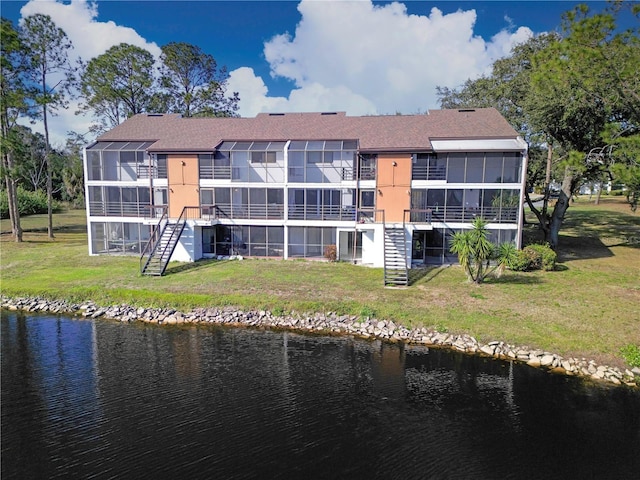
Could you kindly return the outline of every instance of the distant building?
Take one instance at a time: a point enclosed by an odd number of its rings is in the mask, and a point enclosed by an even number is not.
[[[203,258],[236,255],[252,257],[299,258],[323,258],[326,247],[335,246],[338,259],[383,268],[387,284],[406,284],[407,269],[414,266],[455,262],[449,250],[450,234],[468,227],[477,215],[486,218],[493,242],[520,242],[527,145],[495,109],[435,110],[424,115],[351,117],[341,112],[261,114],[254,118],[186,118],[173,114],[138,114],[106,133],[84,151],[89,244],[90,254],[141,254],[144,273],[162,274],[168,260],[193,261]]]

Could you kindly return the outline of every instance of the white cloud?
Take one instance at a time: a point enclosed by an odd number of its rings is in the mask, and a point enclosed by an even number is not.
[[[239,115],[244,116],[255,116],[255,114],[262,111],[269,112],[284,111],[287,105],[287,99],[284,97],[268,97],[268,89],[261,77],[256,76],[254,70],[248,67],[242,67],[230,72],[227,92],[241,92],[241,98]]]
[[[531,30],[523,26],[513,33],[508,30],[499,31],[488,42],[474,33],[476,10],[459,11],[445,15],[435,7],[428,16],[409,15],[404,5],[398,2],[376,7],[368,0],[342,2],[310,0],[302,0],[298,7],[301,17],[294,34],[279,34],[264,44],[264,55],[270,66],[272,76],[290,79],[296,86],[284,105],[281,98],[277,104],[284,110],[298,110],[301,105],[320,110],[325,105],[331,109],[346,110],[349,114],[392,113],[411,113],[437,107],[436,85],[453,87],[489,71],[493,61],[509,53],[513,45],[523,42],[532,35]],[[242,113],[252,115],[270,107],[266,91],[245,91],[239,86]]]
[[[285,33],[275,36],[264,44],[264,55],[270,67],[272,77],[288,79],[295,86],[288,96],[271,97],[263,78],[257,76],[250,66],[235,69],[230,74],[228,91],[240,93],[240,115],[250,116],[267,111],[346,111],[351,115],[372,114],[414,113],[437,107],[435,85],[455,87],[467,80],[488,72],[493,61],[509,53],[512,46],[528,39],[533,33],[526,26],[515,30],[511,22],[487,41],[475,32],[476,10],[460,10],[445,15],[437,8],[432,8],[428,15],[410,15],[402,2],[378,6],[367,0],[352,1],[302,0],[298,6],[301,17],[292,35]],[[112,46],[125,42],[145,48],[158,58],[160,54],[159,46],[143,38],[134,29],[107,21],[98,21],[98,4],[84,0],[74,0],[69,3],[30,0],[21,10],[22,17],[37,13],[48,14],[68,35],[75,47],[71,57],[87,60],[103,53]],[[53,144],[63,144],[67,131],[87,132],[91,118],[74,115],[77,103],[51,121]],[[41,124],[34,127],[41,131]]]
[[[132,28],[116,25],[113,21],[103,22],[97,21],[98,7],[96,3],[79,0],[73,0],[70,4],[65,4],[54,1],[30,0],[20,11],[22,18],[39,13],[49,15],[55,24],[64,30],[73,45],[73,49],[69,54],[70,59],[74,65],[79,57],[86,61],[103,53],[113,46],[123,43],[129,43],[146,49],[158,58],[160,54],[160,49],[155,43],[146,41]],[[74,115],[78,108],[78,100],[72,100],[68,109],[59,111],[57,116],[49,122],[51,141],[54,146],[63,146],[68,131],[75,131],[79,133],[87,132],[92,122],[88,116]],[[37,122],[32,128],[37,131],[43,132],[42,122]]]
[[[230,72],[228,87],[229,92],[240,92],[241,101],[239,105],[240,109],[239,114],[245,117],[251,117],[260,112],[301,112],[324,111],[343,111],[346,105],[360,114],[374,114],[376,110],[375,105],[364,97],[353,92],[344,86],[339,86],[330,88],[318,83],[307,84],[304,88],[293,89],[288,97],[268,97],[268,89],[262,78],[255,75],[253,68],[243,67]]]

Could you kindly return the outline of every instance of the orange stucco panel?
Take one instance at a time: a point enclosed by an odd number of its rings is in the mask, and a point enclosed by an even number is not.
[[[410,209],[411,199],[410,191],[411,185],[412,156],[409,154],[396,154],[392,155],[379,155],[377,162],[377,197],[376,208],[385,211],[385,222],[403,222],[404,209]]]
[[[170,218],[179,218],[184,206],[199,206],[199,178],[198,155],[180,155],[168,155],[167,162],[168,183],[169,189],[168,195],[169,213]]]

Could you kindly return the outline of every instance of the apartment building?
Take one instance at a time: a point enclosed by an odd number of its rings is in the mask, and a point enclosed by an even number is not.
[[[85,168],[89,254],[139,254],[143,273],[162,274],[169,260],[190,261],[211,257],[324,258],[326,248],[334,245],[339,260],[385,268],[385,281],[390,284],[406,284],[408,268],[456,261],[449,251],[451,233],[467,228],[477,215],[487,219],[493,242],[520,242],[527,145],[495,109],[468,109],[460,110],[435,110],[423,115],[408,115],[351,117],[342,112],[258,114],[255,118],[186,118],[173,114],[138,114],[108,132],[85,149]]]

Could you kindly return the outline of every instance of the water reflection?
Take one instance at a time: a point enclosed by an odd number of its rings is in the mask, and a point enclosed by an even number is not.
[[[572,378],[544,374],[529,367],[445,351],[341,338],[313,337],[289,333],[217,328],[159,328],[155,326],[51,317],[27,317],[2,312],[2,478],[212,478],[586,478],[631,478],[640,466],[640,394],[621,388],[590,387]]]

